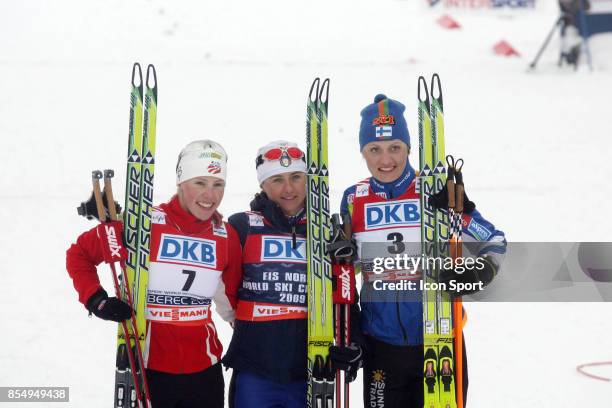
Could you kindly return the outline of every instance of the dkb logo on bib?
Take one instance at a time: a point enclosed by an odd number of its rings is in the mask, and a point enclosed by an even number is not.
[[[186,264],[216,268],[216,242],[211,240],[192,238],[167,234],[162,234],[158,259],[159,260],[171,261]]]
[[[420,204],[418,199],[409,199],[407,200],[396,201],[381,203],[370,203],[365,205],[365,224],[366,230],[382,229],[387,227],[406,226],[420,226]]]
[[[262,250],[261,257],[262,261],[268,261],[305,263],[306,261],[305,251],[306,243],[305,239],[297,238],[295,248],[293,246],[292,238],[286,238],[274,236],[262,236]]]

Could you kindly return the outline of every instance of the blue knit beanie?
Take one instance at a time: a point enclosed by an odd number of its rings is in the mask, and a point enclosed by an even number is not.
[[[360,112],[362,117],[359,134],[360,150],[363,150],[364,146],[369,143],[375,141],[401,140],[410,148],[410,138],[406,122],[403,114],[405,107],[402,103],[388,98],[383,94],[377,94],[374,99],[374,103],[367,106]]]

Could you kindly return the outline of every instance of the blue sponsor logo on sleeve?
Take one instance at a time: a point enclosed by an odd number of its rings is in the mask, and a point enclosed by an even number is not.
[[[387,227],[402,226],[419,226],[421,218],[420,213],[420,204],[418,199],[410,199],[408,200],[395,201],[386,203],[371,203],[365,205],[365,224],[366,230],[378,229]]]
[[[261,257],[262,261],[292,262],[301,263],[306,263],[306,241],[302,238],[297,238],[295,248],[293,246],[293,242],[292,238],[287,238],[275,236],[262,236],[262,250]]]
[[[473,219],[472,219],[469,224],[467,230],[473,235],[480,240],[485,241],[489,239],[492,233],[490,230],[478,223]]]
[[[216,242],[212,240],[185,237],[167,234],[162,234],[158,256],[158,260],[175,262],[200,266],[216,268]]]

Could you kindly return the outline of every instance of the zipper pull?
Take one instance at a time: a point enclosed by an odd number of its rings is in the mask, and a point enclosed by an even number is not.
[[[297,245],[296,233],[295,224],[293,224],[292,227],[292,248],[295,249],[296,249]]]

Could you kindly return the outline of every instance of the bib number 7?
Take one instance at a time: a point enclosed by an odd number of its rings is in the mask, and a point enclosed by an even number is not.
[[[187,275],[187,277],[184,285],[183,286],[182,291],[187,292],[191,287],[195,279],[196,273],[196,271],[190,270],[183,270],[182,273]]]

